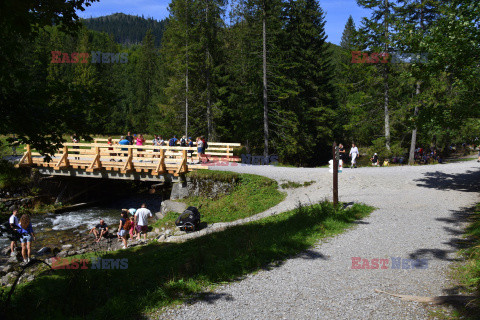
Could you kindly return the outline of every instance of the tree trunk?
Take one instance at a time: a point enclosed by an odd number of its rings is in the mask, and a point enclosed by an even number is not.
[[[207,101],[206,100],[207,108],[207,139],[214,142],[215,138],[213,132],[212,112],[211,109],[211,96],[210,79],[211,75],[210,64],[210,58],[209,47],[211,43],[210,38],[209,31],[207,31],[207,41],[206,50],[205,55],[206,53],[206,79]],[[209,25],[208,16],[209,10],[208,1],[206,1],[206,22],[207,27]]]
[[[412,129],[412,134],[410,150],[409,155],[409,162],[408,160],[409,165],[413,165],[415,160],[414,161],[414,157],[416,146],[417,126],[416,122],[413,131]],[[415,121],[417,120],[418,112],[419,114],[419,109],[418,104],[416,104],[414,112]],[[418,96],[420,93],[420,82],[417,82],[416,87],[416,95]]]
[[[412,137],[409,156],[409,165],[413,165],[414,163],[414,156],[416,144],[417,128],[417,119],[419,111],[419,104],[418,98],[417,100],[414,112],[415,121],[415,125],[413,130],[412,131]],[[424,29],[424,14],[423,9],[421,9],[420,14],[420,27],[423,32]],[[416,83],[416,96],[420,95],[421,91],[421,83],[419,79]]]
[[[187,10],[186,23],[186,29],[185,27],[186,33],[186,63],[185,84],[185,132],[185,136],[188,137],[188,111],[189,107],[188,103],[189,87],[188,78],[189,74],[188,61],[188,12]],[[187,7],[188,9],[188,5],[187,3]]]
[[[263,29],[263,95],[264,117],[264,157],[268,157],[269,152],[268,147],[269,129],[268,122],[268,105],[267,82],[267,61],[266,38],[266,0],[263,0],[263,15],[262,19]]]
[[[390,135],[389,112],[389,95],[388,74],[388,70],[386,65],[384,68],[384,102],[385,124],[385,137],[386,149],[390,152]],[[388,52],[389,47],[388,44],[388,17],[389,13],[388,8],[388,0],[385,0],[385,27],[384,31],[385,41],[385,52]]]
[[[384,81],[384,106],[385,126],[385,133],[386,149],[390,151],[390,134],[389,113],[389,93],[388,76],[388,72],[385,66]]]

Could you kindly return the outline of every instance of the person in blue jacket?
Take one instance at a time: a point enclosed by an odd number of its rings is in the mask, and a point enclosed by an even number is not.
[[[23,262],[26,263],[30,262],[31,251],[31,247],[32,237],[34,241],[36,239],[31,223],[29,214],[23,214],[20,219],[18,226],[20,228],[16,231],[20,233],[20,240],[22,248],[22,252]]]

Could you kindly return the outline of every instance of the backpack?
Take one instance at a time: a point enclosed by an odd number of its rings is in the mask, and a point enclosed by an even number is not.
[[[208,144],[206,140],[203,140],[203,143],[204,149],[208,149]]]
[[[173,138],[169,140],[169,146],[175,146],[175,142],[174,138]]]
[[[132,223],[130,219],[127,219],[124,225],[123,229],[125,230],[129,230],[131,227]]]
[[[187,146],[186,141],[186,140],[182,138],[180,141],[180,145],[183,147]]]
[[[198,227],[200,223],[200,214],[197,208],[195,207],[188,207],[177,219],[175,222],[176,226],[177,226],[181,229],[179,230],[190,231],[194,231],[199,228]]]

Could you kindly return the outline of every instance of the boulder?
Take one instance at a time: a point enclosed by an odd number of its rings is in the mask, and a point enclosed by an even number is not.
[[[74,246],[71,244],[65,244],[67,245],[63,245],[61,246],[62,250],[67,250],[72,248]]]
[[[158,211],[160,212],[156,212],[154,215],[157,220],[160,220],[164,218],[165,216],[162,212]]]
[[[60,251],[56,256],[60,258],[63,258],[67,256],[67,251]]]
[[[162,242],[165,241],[166,237],[163,233],[162,235],[160,235],[157,239],[158,242]]]
[[[187,206],[185,203],[173,201],[171,200],[166,200],[161,203],[160,212],[160,216],[164,217],[168,212],[174,212],[181,213],[186,210]]]
[[[148,232],[147,234],[147,238],[152,238],[157,236],[158,235],[154,232]]]
[[[9,255],[11,251],[10,246],[7,246],[5,247],[1,250],[1,252],[4,256],[5,255]]]
[[[11,265],[6,265],[2,270],[3,271],[1,272],[8,273],[14,270],[14,267]]]

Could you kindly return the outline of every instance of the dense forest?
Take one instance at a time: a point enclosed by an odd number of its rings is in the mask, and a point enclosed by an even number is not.
[[[18,28],[19,21],[2,20],[2,79],[2,122],[0,133],[17,133],[22,140],[48,151],[48,143],[61,141],[62,134],[76,132],[84,136],[97,133],[117,135],[128,131],[166,136],[187,134],[192,136],[205,135],[210,141],[241,142],[251,154],[278,154],[282,163],[314,167],[329,159],[332,141],[370,146],[383,156],[406,155],[419,146],[441,150],[452,143],[473,143],[480,136],[479,105],[480,5],[474,0],[396,0],[357,0],[359,5],[371,11],[357,27],[351,18],[347,20],[340,47],[329,44],[325,32],[325,15],[317,0],[241,0],[223,1],[171,0],[169,17],[165,23],[121,14],[81,21],[79,25],[71,26],[65,21],[44,22],[34,30]],[[128,54],[127,63],[93,63],[90,56],[88,63],[52,63],[52,50],[66,54],[99,52]]]
[[[115,42],[126,45],[140,44],[145,36],[147,30],[152,30],[152,33],[155,38],[155,46],[159,48],[165,27],[165,20],[158,21],[152,18],[147,18],[124,14],[122,13],[116,13],[111,15],[81,20],[82,22],[89,30],[104,32],[113,35]]]

